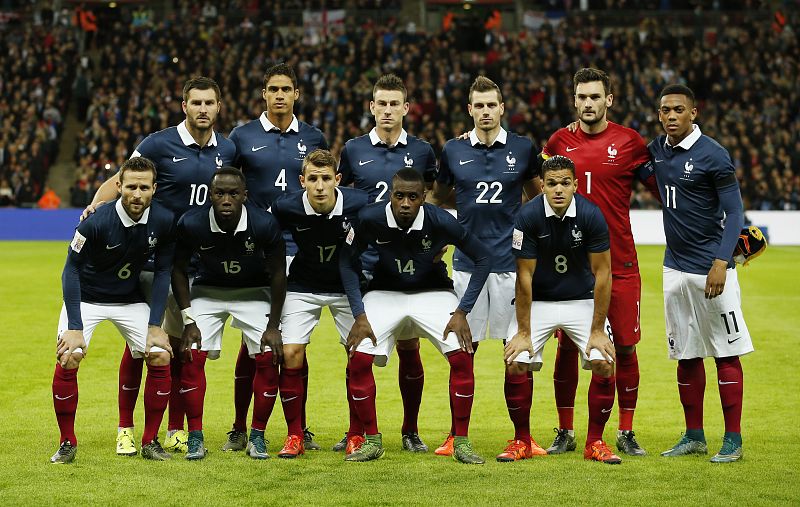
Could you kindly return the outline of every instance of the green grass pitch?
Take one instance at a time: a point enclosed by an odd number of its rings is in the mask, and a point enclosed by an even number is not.
[[[482,344],[476,359],[476,393],[470,433],[476,450],[488,459],[485,466],[467,466],[433,455],[411,455],[401,451],[399,429],[403,418],[394,357],[387,368],[376,370],[379,422],[387,452],[383,459],[369,464],[343,463],[343,455],[324,450],[293,460],[252,461],[241,453],[228,454],[218,451],[232,422],[233,367],[239,343],[237,333],[228,329],[221,360],[207,363],[208,387],[205,411],[205,435],[210,454],[205,461],[157,463],[115,456],[117,369],[124,342],[108,322],[99,327],[79,374],[80,400],[76,425],[80,441],[78,458],[72,466],[51,466],[47,460],[57,447],[58,437],[50,390],[54,361],[56,323],[61,302],[60,277],[67,244],[60,242],[0,242],[0,307],[3,317],[2,348],[6,358],[0,378],[0,505],[77,504],[119,505],[252,504],[308,505],[325,504],[558,504],[639,505],[660,504],[739,505],[800,503],[800,405],[798,360],[800,247],[773,248],[740,273],[745,314],[757,351],[743,359],[746,382],[743,424],[745,459],[739,463],[715,466],[702,457],[667,460],[657,455],[677,441],[684,425],[675,382],[675,364],[666,358],[660,266],[663,247],[639,247],[643,284],[640,398],[635,421],[637,436],[650,455],[640,459],[628,458],[617,468],[584,461],[580,452],[502,464],[493,459],[513,434],[503,400],[501,343]],[[343,379],[345,359],[327,313],[308,350],[311,369],[308,410],[310,426],[325,450],[341,438],[347,421]],[[447,364],[429,343],[422,343],[426,381],[420,420],[421,437],[433,448],[442,441],[449,426]],[[547,345],[545,367],[535,378],[532,432],[541,445],[550,445],[556,420],[552,383],[553,343]],[[707,387],[705,423],[710,452],[718,450],[723,430],[713,361],[706,361]],[[579,442],[585,440],[587,372],[582,373],[576,404],[576,426]],[[279,449],[286,431],[279,403],[267,429],[271,452]],[[606,439],[613,443],[617,419],[616,408],[606,431]],[[141,396],[135,413],[139,438],[143,420]]]

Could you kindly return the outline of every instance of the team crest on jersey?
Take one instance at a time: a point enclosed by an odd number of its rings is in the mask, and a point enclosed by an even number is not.
[[[686,181],[691,181],[691,174],[693,170],[694,166],[693,165],[693,159],[689,157],[689,160],[685,162],[684,167],[684,172],[680,179]]]
[[[217,155],[215,158],[215,162],[218,169],[219,168],[223,167],[223,161],[219,152]]]
[[[516,159],[511,151],[509,151],[507,156],[506,157],[506,162],[508,165],[508,170],[509,172],[513,172],[516,168]]]
[[[607,149],[608,157],[611,160],[615,159],[618,153],[618,151],[615,146],[616,145],[612,143]]]
[[[304,144],[302,139],[297,143],[298,155],[299,159],[304,159],[306,155],[307,150],[307,146]]]
[[[413,164],[413,159],[410,155],[410,153],[408,153],[404,156],[404,160],[405,168],[412,168]]]
[[[573,243],[572,248],[577,247],[581,245],[582,243],[582,231],[578,228],[577,224],[575,224],[572,229],[571,234],[573,238]]]
[[[154,249],[156,247],[158,240],[158,238],[151,235],[152,236],[148,237],[148,244],[150,249]]]
[[[350,224],[347,217],[345,215],[342,220],[342,227],[344,232],[347,232],[349,227],[350,227]]]
[[[245,252],[248,256],[253,254],[255,249],[255,245],[253,241],[252,242],[251,237],[249,237],[245,240],[244,244],[245,248]]]
[[[432,246],[432,240],[429,240],[427,234],[422,240],[421,242],[422,248],[424,252],[430,251],[430,250]]]

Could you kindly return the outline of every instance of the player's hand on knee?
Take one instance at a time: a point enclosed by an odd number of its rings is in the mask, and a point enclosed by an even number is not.
[[[160,326],[149,325],[145,350],[145,357],[149,357],[150,355],[151,348],[156,347],[160,348],[169,353],[170,357],[174,357],[173,350],[168,336]]]
[[[92,214],[96,212],[97,208],[105,204],[105,201],[99,201],[94,204],[89,204],[82,212],[80,217],[80,221],[82,221]]]
[[[82,349],[84,357],[85,355],[87,347],[82,330],[67,330],[60,335],[57,342],[57,359],[63,368],[65,368],[76,349]]]
[[[530,334],[522,332],[517,332],[506,344],[504,348],[504,359],[507,365],[511,365],[516,358],[523,352],[528,352],[532,357],[533,351]]]
[[[185,325],[181,340],[181,355],[185,363],[186,362],[192,362],[192,356],[191,351],[193,343],[199,350],[201,346],[202,337],[199,329],[196,324],[193,322]]]
[[[261,354],[262,352],[263,354],[268,346],[272,351],[273,357],[272,361],[273,365],[283,364],[283,349],[282,336],[280,330],[275,328],[270,328],[268,327],[262,335],[260,347]]]
[[[726,279],[727,262],[716,258],[706,278],[705,293],[705,299],[712,299],[722,294],[724,290]]]
[[[365,314],[361,314],[355,318],[355,321],[348,335],[346,343],[346,348],[349,357],[353,357],[354,354],[358,346],[365,338],[369,338],[375,347],[377,344],[377,339]]]
[[[587,346],[585,351],[588,358],[592,349],[598,350],[602,355],[605,361],[612,364],[616,358],[616,351],[613,342],[608,337],[603,330],[593,330],[590,335]]]
[[[451,332],[455,334],[459,342],[461,350],[469,353],[473,353],[471,329],[470,328],[466,318],[466,312],[458,308],[452,315],[443,333],[443,340],[447,340],[448,336]]]

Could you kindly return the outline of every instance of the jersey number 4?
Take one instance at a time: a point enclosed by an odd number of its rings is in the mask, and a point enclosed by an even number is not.
[[[403,265],[400,259],[396,259],[397,268],[399,273],[407,273],[413,276],[415,272],[415,268],[414,265],[413,260],[409,260]]]

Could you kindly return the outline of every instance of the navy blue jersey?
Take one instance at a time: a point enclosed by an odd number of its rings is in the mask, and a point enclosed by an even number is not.
[[[221,135],[213,133],[207,145],[200,147],[188,132],[184,121],[177,126],[165,129],[147,136],[136,148],[132,156],[143,156],[154,162],[157,171],[155,201],[173,211],[176,220],[192,207],[201,206],[207,202],[209,194],[209,186],[214,172],[220,167],[232,165],[235,159],[236,149],[233,143]]]
[[[139,284],[139,276],[149,257],[155,256],[155,273],[150,324],[159,325],[164,311],[175,244],[175,220],[172,212],[154,201],[137,223],[128,216],[119,199],[99,208],[79,225],[70,246],[62,278],[64,297],[69,320],[69,329],[82,329],[80,314],[80,302],[103,304],[145,302]]]
[[[290,267],[288,279],[288,290],[298,292],[345,293],[338,267],[341,248],[348,229],[357,219],[358,213],[368,202],[368,193],[349,188],[337,188],[337,199],[333,210],[328,215],[321,215],[316,213],[309,202],[306,191],[295,192],[278,198],[272,205],[271,211],[280,224],[283,230],[290,232],[298,249]]]
[[[589,258],[589,253],[600,253],[611,249],[607,224],[599,208],[586,198],[576,194],[562,218],[557,216],[542,193],[523,206],[516,218],[512,243],[513,254],[518,258],[537,259],[533,276],[532,301],[563,301],[593,298],[594,285],[595,281]]]
[[[349,185],[369,193],[370,203],[389,199],[393,175],[399,170],[405,168],[412,168],[419,172],[427,182],[433,182],[437,171],[435,154],[430,144],[413,136],[409,136],[403,128],[395,146],[389,146],[382,142],[378,136],[377,131],[374,127],[368,135],[361,136],[347,141],[342,152],[338,171],[342,174],[341,185]],[[372,271],[377,260],[377,255],[371,247],[362,256],[362,268],[368,271]]]
[[[515,262],[510,248],[514,219],[521,204],[524,183],[538,175],[537,156],[539,151],[530,139],[502,130],[492,146],[488,147],[479,142],[474,129],[470,134],[470,139],[452,139],[445,144],[441,157],[437,179],[440,184],[450,186],[455,185],[458,220],[484,243],[492,253],[492,272],[515,272]],[[453,257],[454,269],[468,272],[473,270],[473,263],[457,249]]]
[[[374,247],[379,257],[367,290],[408,291],[452,289],[453,284],[447,273],[447,266],[443,261],[433,262],[445,245],[453,244],[462,249],[476,263],[468,287],[458,307],[467,312],[471,310],[489,274],[489,250],[447,212],[427,203],[420,208],[418,216],[407,231],[399,228],[391,210],[391,203],[374,203],[363,208],[358,217],[358,223],[351,228],[345,241],[343,257],[341,264],[342,277],[354,316],[364,313],[359,294],[357,273],[354,268],[354,259],[370,245]]]
[[[281,240],[281,230],[275,218],[269,213],[247,202],[243,207],[240,221],[232,234],[222,231],[214,217],[213,209],[210,204],[186,213],[178,222],[176,256],[180,259],[185,259],[195,253],[197,259],[196,265],[197,269],[193,284],[222,287],[260,287],[269,285],[270,277],[268,272],[267,257]]]
[[[652,160],[650,170],[654,173],[663,205],[663,220],[666,242],[664,265],[680,271],[698,274],[707,274],[715,258],[726,260],[733,266],[733,252],[742,224],[742,206],[734,167],[727,151],[714,140],[702,134],[696,125],[695,130],[675,147],[669,146],[664,135],[658,137],[648,145]],[[725,215],[724,203],[720,199],[727,193],[733,193],[734,203],[728,219],[737,222],[730,225],[736,232],[733,241],[722,239]]]

